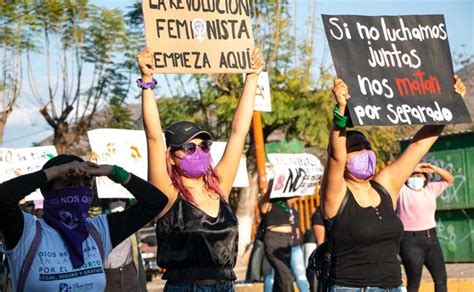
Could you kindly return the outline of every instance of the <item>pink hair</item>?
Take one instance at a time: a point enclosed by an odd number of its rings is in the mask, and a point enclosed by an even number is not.
[[[173,185],[184,198],[189,202],[196,204],[191,193],[189,191],[187,187],[185,187],[181,180],[181,176],[184,176],[181,170],[178,166],[171,163],[171,152],[169,148],[167,151],[167,169]],[[227,201],[222,190],[219,185],[221,180],[219,176],[211,164],[203,179],[207,189],[212,191],[218,194],[221,199]]]

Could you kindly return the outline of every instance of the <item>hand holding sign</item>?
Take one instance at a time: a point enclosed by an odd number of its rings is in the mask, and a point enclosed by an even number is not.
[[[139,65],[143,81],[148,81],[144,79],[149,79],[151,80],[153,74],[154,66],[152,51],[148,48],[146,48],[140,52],[137,56],[137,61]]]
[[[265,62],[261,53],[260,49],[256,48],[255,48],[252,53],[251,62],[251,68],[255,70],[254,72],[248,74],[248,75],[253,74],[257,75],[258,76],[263,70],[265,66]]]
[[[465,86],[464,84],[458,75],[454,75],[454,79],[455,83],[454,86],[455,92],[462,96],[464,98],[466,94],[467,91]]]
[[[334,95],[335,96],[339,111],[342,114],[344,114],[347,103],[347,101],[350,97],[346,83],[341,79],[335,78],[333,87],[332,91]]]

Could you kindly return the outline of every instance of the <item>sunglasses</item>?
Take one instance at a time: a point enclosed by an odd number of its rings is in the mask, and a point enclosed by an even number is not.
[[[210,152],[211,144],[212,146],[212,141],[208,140],[203,140],[201,143],[197,144],[193,142],[190,142],[183,145],[182,146],[173,148],[173,151],[182,150],[185,154],[190,155],[194,154],[198,146],[203,152],[208,153]]]

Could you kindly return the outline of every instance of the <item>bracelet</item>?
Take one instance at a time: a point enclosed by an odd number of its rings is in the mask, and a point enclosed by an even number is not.
[[[347,127],[347,122],[348,118],[347,117],[340,114],[339,111],[337,104],[334,108],[333,113],[333,120],[336,126],[342,129]]]
[[[143,82],[141,78],[140,78],[136,80],[137,86],[142,89],[153,89],[155,88],[157,84],[157,80],[154,78],[152,78],[152,81],[148,82]]]
[[[108,178],[109,178],[116,183],[118,183],[122,184],[128,180],[130,173],[123,169],[123,168],[116,165],[114,165],[111,172],[108,176]]]

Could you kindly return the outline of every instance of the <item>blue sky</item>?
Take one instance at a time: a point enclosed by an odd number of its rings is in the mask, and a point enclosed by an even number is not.
[[[369,15],[400,15],[423,14],[443,14],[445,17],[452,54],[459,52],[474,54],[474,0],[413,0],[409,1],[403,0],[354,0],[350,1],[332,0],[292,0],[291,4],[296,5],[296,13],[299,29],[303,31],[307,17],[308,1],[316,1],[317,23],[317,30],[315,40],[315,64],[320,64],[323,59],[328,65],[332,63],[321,20],[321,14],[346,14]],[[47,126],[44,120],[39,114],[35,104],[29,100],[30,96],[28,86],[25,81],[25,95],[13,112],[7,124],[3,147],[30,147],[33,142],[39,141],[52,134],[52,130]],[[116,1],[107,0],[103,1],[90,1],[98,5],[125,10],[136,1]],[[35,74],[44,77],[44,68],[38,68]],[[164,90],[161,94],[167,94]]]

